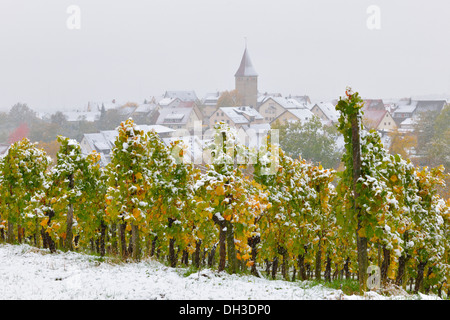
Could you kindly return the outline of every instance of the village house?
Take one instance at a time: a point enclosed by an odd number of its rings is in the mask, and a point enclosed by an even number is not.
[[[383,132],[389,132],[394,130],[398,127],[396,123],[389,112],[385,109],[381,110],[377,109],[367,109],[369,110],[364,110],[363,121],[364,126],[368,129],[372,129]]]
[[[265,121],[269,123],[279,116],[287,110],[292,109],[301,109],[306,107],[293,98],[289,99],[281,97],[275,97],[266,97],[261,103],[258,110],[261,115],[263,116]]]
[[[271,122],[271,127],[275,124],[279,124],[283,125],[289,122],[295,122],[299,121],[303,123],[308,121],[312,119],[315,115],[310,110],[306,108],[301,108],[303,109],[289,109],[285,111],[277,117]]]
[[[202,98],[201,104],[199,107],[202,113],[204,122],[208,124],[209,124],[209,120],[212,115],[216,112],[219,98],[220,98],[221,92],[217,91],[218,92],[207,93],[203,99]]]
[[[309,96],[305,95],[296,95],[292,96],[290,95],[286,98],[290,99],[294,99],[295,100],[302,105],[306,106],[311,104],[311,100],[310,100]]]
[[[389,132],[394,130],[398,127],[391,114],[387,109],[382,99],[364,99],[364,105],[362,109],[363,115],[363,124],[365,128],[370,130],[373,129],[383,133]]]
[[[396,122],[398,126],[407,118],[420,118],[421,113],[430,112],[440,113],[447,103],[446,100],[410,100],[401,100],[398,106],[393,113],[393,117]]]
[[[134,110],[130,116],[134,119],[138,119],[141,120],[145,119],[147,123],[155,123],[159,114],[158,112],[159,108],[159,107],[157,103],[154,99],[150,101],[144,101],[144,103],[138,105]]]
[[[197,121],[201,121],[201,118],[197,114],[193,107],[172,107],[168,108],[161,108],[159,111],[159,115],[157,119],[155,124],[160,125],[166,126],[172,129],[177,130],[187,130],[187,132],[193,132],[194,128],[194,123]]]
[[[241,106],[237,107],[224,107],[218,108],[214,114],[210,118],[209,125],[211,129],[214,125],[216,123],[222,122],[227,124],[238,129],[244,125],[256,124],[260,123],[264,123],[264,117],[255,109],[251,107],[247,106]]]
[[[409,103],[405,104],[403,103],[398,105],[398,107],[394,110],[393,114],[393,118],[397,125],[400,125],[404,120],[408,118],[412,118],[414,114],[414,112],[417,106],[417,101],[410,101]]]
[[[412,118],[407,118],[400,123],[399,129],[398,129],[400,133],[411,133],[414,131],[417,124],[417,119],[415,119],[411,117]]]
[[[158,106],[162,108],[167,107],[177,107],[178,105],[182,100],[178,98],[163,98],[158,102]]]
[[[337,123],[339,119],[339,112],[338,112],[333,104],[329,102],[322,102],[318,103],[315,103],[310,110],[314,114],[318,117],[325,123],[328,125],[332,125]]]

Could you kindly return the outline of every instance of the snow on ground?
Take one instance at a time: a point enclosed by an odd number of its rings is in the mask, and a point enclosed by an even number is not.
[[[50,254],[47,250],[39,249],[26,245],[12,245],[2,244],[0,248],[0,299],[53,299],[57,300],[80,299],[92,300],[97,299],[131,299],[136,300],[145,299],[216,300],[251,299],[255,300],[328,299],[384,299],[388,298],[372,292],[365,297],[359,296],[344,296],[341,291],[324,287],[320,285],[311,287],[301,282],[291,282],[279,280],[269,280],[252,276],[231,275],[206,269],[184,276],[186,268],[170,268],[154,260],[147,260],[137,263],[121,263],[99,262],[98,257],[72,252]],[[421,296],[406,296],[389,297],[396,299],[408,298],[435,299],[435,296],[420,295]]]

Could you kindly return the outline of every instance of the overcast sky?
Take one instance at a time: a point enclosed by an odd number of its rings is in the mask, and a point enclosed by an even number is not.
[[[314,101],[338,98],[349,84],[365,98],[383,98],[438,94],[450,95],[450,2],[446,0],[398,0],[392,1],[338,0],[50,0],[0,0],[0,110],[8,110],[15,102],[24,102],[36,110],[51,110],[80,108],[89,101],[141,101],[154,95],[161,95],[166,90],[195,90],[200,98],[207,92],[234,89],[234,75],[239,65],[247,37],[249,53],[259,77],[259,92],[280,92],[284,94],[308,94]],[[365,11],[371,4],[380,7],[380,29],[370,30],[366,21],[372,16]],[[80,7],[80,29],[69,29],[66,22],[72,16],[66,12],[70,4]]]

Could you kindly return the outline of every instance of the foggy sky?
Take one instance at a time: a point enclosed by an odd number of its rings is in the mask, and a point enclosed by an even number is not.
[[[166,90],[195,90],[200,98],[207,92],[234,89],[234,75],[239,65],[247,37],[248,49],[259,78],[259,92],[280,92],[286,95],[306,94],[315,100],[337,99],[349,84],[365,98],[384,98],[434,94],[450,94],[450,3],[446,0],[398,0],[392,1],[338,0],[72,0],[0,0],[0,110],[5,111],[17,102],[24,102],[37,111],[80,108],[89,101],[108,101],[112,100],[141,102],[153,95],[161,95]],[[366,12],[368,5],[379,5],[381,12],[381,30],[369,30],[365,24],[369,16]],[[65,24],[69,16],[66,11],[68,5],[78,5],[81,10],[81,30],[69,30]]]

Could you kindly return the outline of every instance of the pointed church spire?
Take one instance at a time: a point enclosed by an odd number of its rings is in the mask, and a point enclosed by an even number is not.
[[[255,70],[252,64],[250,57],[248,53],[247,44],[247,40],[245,37],[245,48],[244,52],[239,68],[236,73],[234,77],[257,77],[258,75]]]

